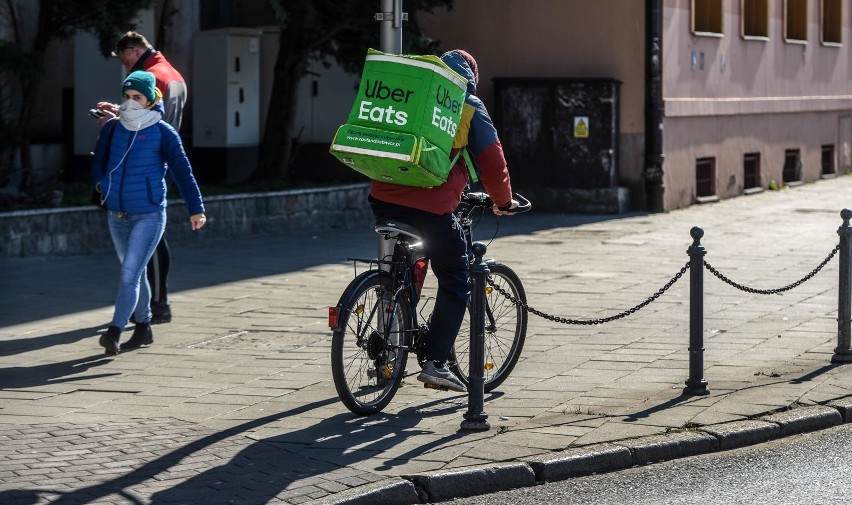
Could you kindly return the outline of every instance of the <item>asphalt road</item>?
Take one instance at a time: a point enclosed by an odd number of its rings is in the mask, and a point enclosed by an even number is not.
[[[852,484],[852,460],[848,449],[852,444],[852,426],[847,424],[829,430],[786,438],[758,446],[649,465],[624,471],[567,480],[551,484],[453,501],[454,504],[520,505],[549,503],[556,504],[612,505],[617,504],[699,504],[706,505],[757,504],[787,505],[848,503]]]

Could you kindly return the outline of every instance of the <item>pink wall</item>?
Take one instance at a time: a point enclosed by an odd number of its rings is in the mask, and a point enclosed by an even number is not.
[[[421,18],[423,29],[431,37],[440,40],[442,50],[460,48],[468,50],[478,61],[480,68],[480,97],[490,106],[493,95],[491,77],[610,77],[622,81],[621,133],[644,132],[644,1],[598,0],[594,2],[583,0],[465,0],[455,2],[453,11],[441,10]]]
[[[802,183],[822,177],[821,147],[833,144],[838,173],[848,169],[848,153],[852,138],[840,125],[848,123],[852,105],[850,53],[850,4],[844,1],[841,47],[820,44],[820,0],[808,1],[808,39],[806,44],[785,42],[783,38],[783,0],[769,1],[769,40],[744,40],[740,34],[740,0],[724,1],[723,37],[694,36],[691,32],[691,0],[666,0],[663,15],[663,92],[666,113],[664,140],[665,161],[664,176],[666,208],[686,207],[696,200],[695,167],[697,158],[712,157],[716,159],[716,195],[724,199],[743,193],[743,154],[757,151],[761,156],[761,186],[767,188],[771,181],[781,182],[785,149],[800,149],[802,157]],[[701,69],[702,52],[705,65]]]
[[[852,68],[849,63],[850,51],[849,3],[844,1],[842,47],[828,46],[820,43],[820,0],[809,1],[807,44],[787,43],[783,41],[783,1],[769,1],[769,40],[747,40],[740,36],[740,0],[724,1],[723,37],[694,36],[690,28],[690,0],[666,0],[663,14],[664,46],[664,96],[667,100],[678,98],[776,97],[837,95],[848,98],[850,94],[849,81],[852,76]],[[700,63],[700,55],[704,54],[704,68],[692,68],[691,59],[694,52]],[[773,106],[767,106],[770,112]]]

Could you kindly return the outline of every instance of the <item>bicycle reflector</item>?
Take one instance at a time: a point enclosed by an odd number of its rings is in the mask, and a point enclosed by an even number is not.
[[[339,307],[329,307],[328,312],[328,324],[329,328],[333,328],[337,327],[338,321],[339,311]]]

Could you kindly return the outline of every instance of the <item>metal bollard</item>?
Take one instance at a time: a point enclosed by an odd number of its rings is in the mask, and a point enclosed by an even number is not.
[[[704,268],[703,259],[707,250],[699,243],[705,232],[699,227],[693,227],[690,232],[693,242],[687,251],[690,258],[690,336],[689,359],[689,376],[682,394],[689,395],[709,395],[708,384],[703,377],[703,277]]]
[[[852,295],[850,291],[852,287],[852,252],[849,241],[852,236],[852,226],[850,226],[850,220],[852,213],[849,209],[843,209],[840,214],[844,223],[838,228],[837,232],[840,238],[839,263],[838,322],[838,329],[837,336],[838,342],[831,360],[832,363],[852,363],[852,354],[850,334],[850,323],[852,319]]]
[[[483,259],[487,249],[486,245],[480,242],[475,242],[472,247],[476,262],[471,266],[471,339],[469,351],[468,398],[468,409],[461,424],[461,428],[467,430],[485,431],[490,429],[490,425],[487,420],[488,416],[484,410],[484,367],[485,311],[486,302],[485,295],[485,288],[490,271]]]

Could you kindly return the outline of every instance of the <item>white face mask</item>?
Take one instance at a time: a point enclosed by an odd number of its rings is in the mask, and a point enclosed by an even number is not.
[[[159,111],[148,109],[134,100],[128,99],[123,102],[120,106],[119,117],[122,125],[130,131],[137,131],[148,127],[158,122],[163,117]]]
[[[120,111],[123,112],[140,110],[145,108],[135,100],[131,99],[126,99],[120,106]]]

